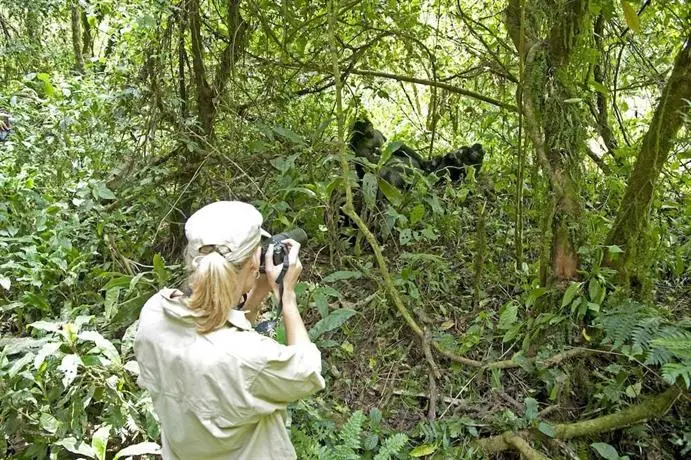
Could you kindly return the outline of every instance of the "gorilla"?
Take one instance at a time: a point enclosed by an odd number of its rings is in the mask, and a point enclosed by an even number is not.
[[[485,152],[481,144],[476,143],[469,147],[465,146],[432,160],[431,171],[439,177],[448,176],[452,183],[456,183],[462,180],[466,177],[468,167],[474,167],[476,175],[479,172],[484,158]]]
[[[469,147],[465,146],[437,158],[426,160],[414,149],[401,143],[391,154],[388,160],[379,170],[379,176],[395,187],[402,191],[409,190],[411,186],[410,177],[420,173],[436,177],[435,183],[441,183],[446,176],[454,185],[465,179],[468,167],[474,167],[477,173],[481,167],[485,153],[481,144],[474,144]],[[381,131],[377,130],[369,120],[365,118],[355,119],[350,128],[348,143],[349,147],[355,154],[355,169],[359,186],[362,187],[367,163],[378,164],[382,154],[381,150],[387,140]],[[363,198],[362,193],[354,193],[354,204],[356,212],[361,215],[363,208]],[[346,227],[356,227],[345,214],[341,213],[340,218],[342,224]],[[376,199],[379,203],[383,198],[378,190]],[[349,243],[354,243],[352,236]]]
[[[427,174],[434,173],[440,182],[443,177],[448,177],[452,183],[458,183],[466,177],[468,167],[474,167],[477,174],[481,167],[485,153],[481,144],[476,143],[469,147],[465,146],[441,156],[427,161],[415,150],[404,144],[398,146],[380,172],[380,176],[399,189],[407,189],[406,175],[408,170],[415,170]],[[368,119],[358,119],[352,124],[349,139],[349,146],[354,153],[357,159],[365,159],[372,163],[378,163],[381,153],[381,148],[387,139],[380,131],[376,129]],[[362,180],[365,173],[363,161],[356,161],[355,168],[358,180]]]

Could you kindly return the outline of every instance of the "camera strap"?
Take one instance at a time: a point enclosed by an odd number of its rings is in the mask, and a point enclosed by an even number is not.
[[[289,259],[287,253],[284,257],[281,271],[279,275],[276,280],[276,282],[279,288],[279,296],[277,310],[279,315],[282,312],[284,287],[283,281],[284,277],[288,270],[289,266]]]

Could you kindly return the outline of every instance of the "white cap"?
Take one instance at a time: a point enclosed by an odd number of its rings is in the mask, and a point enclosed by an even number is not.
[[[205,206],[194,213],[187,221],[185,225],[185,232],[188,243],[188,255],[195,257],[200,255],[199,251],[202,247],[211,245],[225,247],[229,252],[223,256],[230,262],[238,262],[246,259],[259,244],[262,236],[270,237],[270,234],[261,228],[263,218],[260,212],[250,204],[238,201],[218,201]]]

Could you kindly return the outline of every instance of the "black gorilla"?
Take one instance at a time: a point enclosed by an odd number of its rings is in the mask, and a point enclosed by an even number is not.
[[[475,144],[470,147],[465,146],[441,156],[427,161],[415,150],[404,144],[400,144],[379,171],[379,176],[400,190],[409,189],[409,178],[412,173],[435,174],[439,183],[446,176],[453,183],[457,183],[463,180],[467,175],[466,167],[474,167],[478,172],[482,164],[485,152],[480,144]],[[351,125],[348,142],[350,148],[355,154],[355,169],[360,187],[365,175],[367,162],[377,164],[381,157],[381,149],[388,139],[367,119],[358,119]],[[363,198],[361,193],[356,193],[354,197],[354,204],[356,212],[360,215],[363,208]],[[354,228],[354,224],[345,214],[341,214],[342,225]],[[379,191],[377,201],[382,199]]]
[[[476,143],[469,147],[465,146],[439,157],[429,160],[422,158],[418,152],[403,143],[394,151],[384,167],[380,171],[380,176],[399,189],[407,188],[405,178],[407,169],[414,169],[427,174],[434,173],[440,180],[445,176],[449,177],[452,183],[457,183],[466,177],[466,167],[474,167],[478,173],[486,153],[481,144]],[[372,163],[378,163],[381,153],[380,149],[386,141],[386,137],[378,130],[374,128],[371,122],[366,119],[359,119],[352,124],[349,145],[355,154],[357,158],[363,158]],[[359,180],[363,179],[365,171],[362,161],[356,161],[355,168]]]
[[[453,183],[458,182],[466,177],[468,167],[474,167],[476,174],[479,173],[485,154],[482,144],[476,143],[469,147],[464,146],[454,151],[450,152],[439,158],[432,160],[431,170],[439,177],[448,176]]]

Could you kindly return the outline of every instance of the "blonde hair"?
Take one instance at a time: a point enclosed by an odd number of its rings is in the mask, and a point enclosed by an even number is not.
[[[192,271],[188,281],[193,292],[186,302],[187,307],[202,314],[198,321],[198,332],[203,333],[210,332],[223,326],[227,320],[229,311],[238,304],[242,295],[242,288],[239,284],[238,275],[250,258],[250,256],[241,261],[232,263],[228,262],[225,257],[215,250],[211,249],[208,253],[199,255],[188,261],[188,266]],[[188,248],[187,255],[190,253]]]

